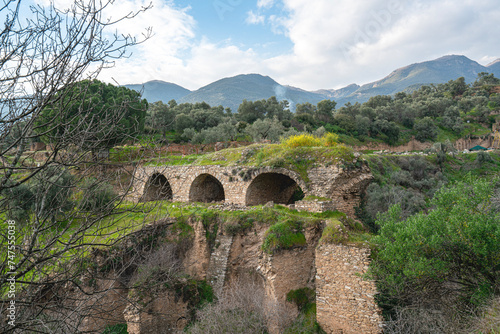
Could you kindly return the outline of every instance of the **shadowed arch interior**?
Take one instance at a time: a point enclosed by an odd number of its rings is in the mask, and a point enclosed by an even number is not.
[[[213,176],[209,174],[201,174],[194,180],[191,186],[189,194],[189,202],[203,202],[207,203],[225,201],[225,195],[223,186],[220,181]]]
[[[277,204],[284,204],[286,205],[295,203],[296,200],[301,199],[296,197],[297,193],[303,193],[299,186],[293,179],[286,175],[278,173],[264,173],[259,175],[252,181],[247,190],[246,197],[246,205],[249,206],[266,204],[268,202],[272,201]]]
[[[145,190],[143,196],[143,201],[169,200],[173,200],[173,194],[171,186],[167,179],[163,174],[159,173],[154,173],[148,180],[146,183]]]

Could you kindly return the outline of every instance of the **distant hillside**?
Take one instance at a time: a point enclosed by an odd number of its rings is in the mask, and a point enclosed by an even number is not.
[[[222,105],[230,108],[235,112],[244,99],[252,101],[270,98],[272,96],[276,96],[278,100],[287,100],[293,105],[306,102],[316,103],[324,99],[323,95],[302,90],[297,88],[284,86],[281,85],[268,76],[264,76],[257,74],[246,74],[222,79],[201,88],[180,99],[178,102],[185,102],[192,103],[205,101],[212,106]]]
[[[141,84],[133,84],[125,85],[125,87],[141,92],[143,92],[143,98],[147,99],[147,101],[151,103],[153,102],[162,101],[165,103],[173,99],[177,101],[191,92],[191,91],[180,86],[175,84],[162,81],[158,80],[154,80]]]
[[[325,89],[312,92],[289,86],[281,85],[270,77],[257,74],[251,74],[239,75],[219,80],[192,92],[178,85],[161,81],[151,81],[141,85],[125,85],[129,88],[144,92],[143,96],[150,102],[161,100],[165,103],[174,98],[178,103],[188,102],[193,103],[205,101],[212,106],[222,105],[231,108],[235,113],[244,98],[251,101],[266,99],[274,95],[280,100],[288,100],[293,111],[295,104],[309,102],[313,104],[325,99],[336,100],[338,108],[348,102],[366,102],[370,97],[378,95],[392,95],[400,91],[411,92],[423,85],[445,83],[463,76],[469,83],[475,81],[479,72],[490,72],[500,79],[500,59],[486,66],[480,64],[464,56],[456,55],[449,55],[433,60],[414,64],[397,69],[381,80],[366,84],[362,86],[355,84],[339,89]]]
[[[361,86],[358,90],[347,96],[340,97],[341,101],[360,102],[365,102],[371,97],[377,95],[391,95],[401,91],[407,91],[409,87],[413,87],[417,88],[425,84],[434,84],[445,83],[463,76],[468,83],[472,82],[477,78],[477,74],[481,72],[489,72],[489,69],[464,56],[459,56],[451,55],[442,57],[438,59],[410,65],[396,70],[381,80]]]
[[[316,93],[321,94],[329,99],[338,100],[336,99],[351,95],[360,88],[360,86],[356,84],[352,84],[343,88],[335,90],[334,89],[328,90],[320,90],[316,91]]]
[[[500,78],[500,58],[495,61],[487,65],[488,72],[492,73],[496,76],[494,77]]]

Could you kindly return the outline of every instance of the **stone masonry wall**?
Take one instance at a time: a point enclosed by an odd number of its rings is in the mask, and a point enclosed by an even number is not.
[[[135,201],[139,201],[144,194],[145,186],[149,178],[155,173],[159,173],[165,176],[170,184],[172,189],[174,201],[189,202],[191,186],[197,177],[204,174],[208,174],[214,177],[223,185],[226,202],[245,205],[247,189],[255,177],[261,174],[270,172],[283,174],[294,180],[302,189],[306,193],[308,193],[308,188],[305,183],[296,172],[281,168],[251,168],[233,167],[211,166],[161,166],[159,167],[141,167],[137,169],[133,188],[129,196]]]
[[[382,318],[381,313],[374,299],[376,292],[375,282],[363,279],[363,275],[367,272],[369,264],[369,249],[345,245],[320,245],[316,250],[316,285],[317,321],[327,333],[336,334],[373,334],[382,332]]]
[[[213,288],[214,293],[218,298],[221,294],[224,286],[226,276],[228,260],[231,247],[233,240],[233,235],[228,235],[218,234],[215,241],[216,249],[212,253],[210,259],[207,275],[210,283]]]
[[[334,202],[332,201],[320,201],[316,200],[314,201],[299,201],[295,203],[295,208],[299,211],[318,212],[335,211],[337,208]]]
[[[172,201],[189,202],[191,190],[197,188],[191,186],[207,174],[216,179],[222,186],[226,203],[246,205],[264,197],[272,184],[263,182],[262,174],[271,173],[284,175],[296,182],[306,196],[310,195],[331,198],[338,210],[346,213],[350,216],[354,216],[354,207],[359,204],[359,199],[372,178],[371,172],[367,166],[353,169],[343,169],[336,165],[319,167],[308,170],[308,183],[304,181],[298,173],[282,168],[276,168],[266,167],[262,168],[210,166],[176,166],[142,167],[137,168],[133,188],[129,196],[132,200],[139,201],[144,199],[148,181],[156,173],[165,176],[172,190]],[[275,202],[279,203],[284,191],[276,194]],[[276,174],[277,179],[286,179]],[[190,198],[200,198],[198,195]],[[258,182],[252,182],[258,178]]]
[[[387,144],[383,143],[371,143],[367,145],[363,146],[356,147],[356,149],[360,151],[367,150],[374,150],[381,151],[383,150],[391,152],[400,152],[398,153],[413,151],[423,151],[432,147],[433,143],[429,142],[420,142],[414,138],[406,144],[398,146],[391,146]],[[479,145],[488,148],[492,147],[493,141],[493,135],[487,135],[482,137],[472,139],[470,138],[461,138],[454,142],[453,145],[458,151],[467,150],[477,145]],[[492,130],[494,133],[495,129]]]

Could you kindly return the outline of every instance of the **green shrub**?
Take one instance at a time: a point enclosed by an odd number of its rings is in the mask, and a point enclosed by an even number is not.
[[[90,178],[85,180],[83,187],[83,195],[81,200],[79,204],[80,210],[96,213],[111,209],[114,203],[117,196],[114,191],[112,186],[110,184],[101,182],[94,178]]]
[[[314,290],[311,289],[306,287],[307,288],[296,289],[298,290],[292,290],[287,293],[286,297],[286,301],[295,303],[300,311],[301,311],[305,310],[310,303],[314,303],[316,295]]]
[[[115,325],[110,325],[106,327],[102,333],[103,334],[126,334],[128,333],[127,328],[127,324],[117,324]]]
[[[239,233],[243,233],[254,226],[254,219],[250,218],[251,217],[242,216],[242,217],[238,219],[238,218],[233,221],[229,222],[227,222],[224,226],[226,233],[233,235],[235,235]]]
[[[374,240],[378,247],[371,265],[372,271],[377,279],[380,295],[379,302],[389,310],[397,306],[404,306],[434,297],[436,291],[443,295],[456,293],[469,305],[478,305],[491,296],[494,291],[498,291],[500,278],[500,255],[498,245],[500,245],[500,214],[491,203],[495,193],[495,185],[498,181],[485,180],[470,176],[465,180],[441,189],[430,202],[432,209],[428,214],[419,213],[404,219],[401,214],[401,205],[395,205],[385,214],[379,217],[378,223],[381,227],[380,234]],[[453,287],[445,284],[449,282],[454,282]]]
[[[303,147],[318,147],[322,146],[322,142],[321,139],[313,135],[309,134],[302,134],[295,136],[291,136],[283,140],[281,144],[286,147],[290,148]]]
[[[310,134],[304,134],[293,136],[286,138],[282,139],[281,144],[285,147],[289,148],[306,147],[333,147],[338,145],[339,139],[338,135],[333,133],[325,133],[322,137],[318,137],[314,135]]]
[[[306,287],[288,292],[286,296],[287,301],[295,303],[300,311],[299,315],[292,325],[283,332],[286,334],[310,333],[319,334],[324,334],[324,332],[316,321],[316,305],[315,301],[316,295],[315,291]]]
[[[339,137],[338,135],[334,133],[329,132],[325,134],[321,137],[321,138],[323,145],[323,146],[330,147],[336,146],[339,142]]]
[[[207,241],[210,248],[212,250],[215,245],[215,241],[217,236],[219,225],[219,220],[218,213],[215,211],[206,211],[201,214],[201,220],[204,228]]]
[[[477,154],[475,162],[479,165],[481,165],[485,163],[489,163],[493,162],[493,160],[490,155],[486,152],[482,151],[479,151]]]
[[[55,221],[61,213],[69,211],[73,209],[74,204],[71,200],[71,196],[74,188],[74,178],[66,168],[55,166],[50,166],[35,176],[32,181],[32,191],[35,195],[34,210],[37,214],[39,219],[48,219]]]
[[[183,240],[188,239],[194,236],[194,230],[192,226],[188,224],[185,218],[186,217],[178,217],[175,222],[172,226],[171,228],[173,233],[177,234],[178,240],[177,238],[177,242],[179,242]]]
[[[426,140],[434,140],[437,138],[438,132],[438,127],[435,125],[433,120],[429,117],[424,117],[424,118],[417,120],[414,125],[415,137],[418,141],[423,142]]]
[[[291,219],[285,220],[287,221],[277,223],[271,226],[266,233],[262,246],[262,249],[267,252],[270,253],[280,249],[289,249],[298,246],[302,246],[306,244],[306,239],[302,231],[302,222]]]
[[[182,298],[186,302],[187,302],[190,308],[194,311],[204,306],[205,304],[213,302],[215,297],[212,287],[206,280],[198,280],[190,278],[188,279],[182,279],[177,281],[173,286],[174,292],[175,290],[177,296]]]
[[[8,216],[13,219],[19,222],[24,222],[28,221],[34,205],[34,200],[35,196],[33,193],[31,188],[28,184],[24,183],[12,188],[7,188],[7,186],[12,185],[13,182],[8,182],[6,186],[3,190],[0,195],[4,197],[0,202],[1,207],[2,211],[8,212]]]

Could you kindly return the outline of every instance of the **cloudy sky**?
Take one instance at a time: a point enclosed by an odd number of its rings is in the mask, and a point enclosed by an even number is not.
[[[500,7],[497,0],[196,0],[152,0],[153,8],[131,21],[118,25],[119,32],[138,34],[151,25],[154,37],[134,50],[131,58],[117,62],[116,67],[103,73],[102,80],[109,81],[114,80],[120,84],[141,83],[154,79],[172,82],[193,90],[224,77],[248,73],[258,73],[270,76],[278,82],[310,90],[340,88],[351,83],[363,84],[382,78],[396,68],[417,62],[434,59],[447,54],[462,54],[484,65],[500,57],[500,23]],[[148,4],[151,0],[116,0],[111,15],[117,16]]]

